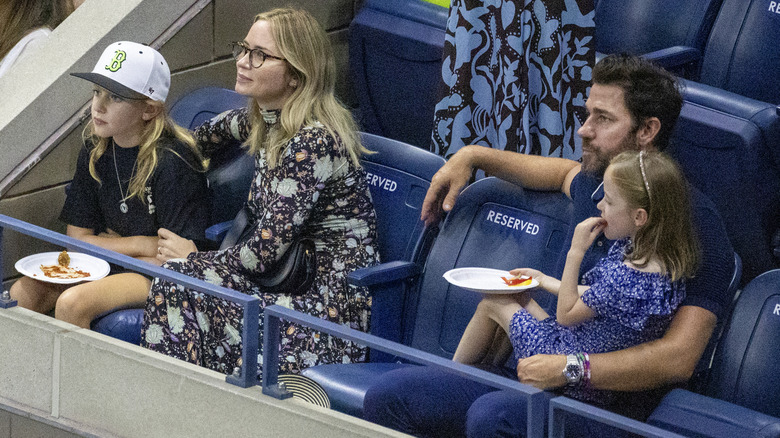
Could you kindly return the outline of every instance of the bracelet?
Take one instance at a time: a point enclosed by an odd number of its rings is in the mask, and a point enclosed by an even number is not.
[[[583,352],[577,354],[579,360],[582,365],[583,371],[583,375],[581,383],[581,386],[586,387],[590,387],[590,381],[591,375],[590,362],[588,353]]]

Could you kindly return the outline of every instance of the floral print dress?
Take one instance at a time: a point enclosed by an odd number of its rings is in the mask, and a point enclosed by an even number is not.
[[[259,338],[262,349],[263,323],[262,308],[277,304],[363,331],[368,331],[371,302],[365,289],[348,286],[345,276],[352,270],[378,263],[375,214],[363,171],[352,162],[340,139],[333,137],[323,125],[315,123],[301,129],[288,143],[280,164],[270,169],[262,149],[256,156],[256,167],[247,205],[251,222],[258,224],[250,238],[224,250],[192,253],[185,259],[170,260],[164,267],[225,287],[258,297],[261,308]],[[193,291],[165,280],[154,279],[145,310],[141,345],[152,350],[228,374],[241,364],[241,319],[243,311],[240,306]],[[360,362],[366,359],[365,347],[282,321],[280,368],[282,372],[298,372],[304,368],[319,364]],[[317,277],[312,287],[302,296],[283,295],[259,288],[252,280],[253,276],[262,272],[280,258],[296,236],[307,236],[315,241],[317,253]],[[226,112],[207,122],[195,132],[205,156],[210,156],[227,138],[246,139],[250,129],[247,112],[243,109]],[[267,126],[273,130],[280,112],[263,113]],[[257,359],[262,366],[262,350]]]

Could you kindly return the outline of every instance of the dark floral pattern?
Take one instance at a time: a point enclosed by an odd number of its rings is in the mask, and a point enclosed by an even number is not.
[[[463,146],[473,144],[537,155],[579,159],[581,155],[580,139],[575,133],[586,118],[584,103],[588,93],[595,56],[594,0],[453,0],[447,25],[442,73],[446,93],[436,107],[432,144],[434,152],[446,157],[452,156]]]
[[[247,240],[225,250],[193,253],[186,259],[176,259],[164,264],[167,268],[260,298],[262,307],[277,304],[363,331],[368,331],[371,301],[364,289],[347,286],[346,274],[354,269],[378,263],[375,215],[363,171],[352,163],[344,146],[319,123],[302,128],[289,143],[280,165],[272,169],[266,163],[264,150],[257,154],[255,175],[247,206],[257,225],[253,235]],[[230,373],[241,364],[241,307],[157,278],[153,283],[145,312],[142,346],[224,373]],[[282,372],[298,372],[304,368],[323,363],[345,363],[366,361],[366,348],[295,325],[282,322],[280,366]],[[271,266],[285,251],[297,235],[314,239],[317,249],[318,274],[314,285],[302,296],[280,295],[268,290],[262,290],[252,282],[253,276]],[[249,131],[246,110],[237,110],[222,114],[197,130],[196,134],[207,156],[227,137],[244,140]],[[262,348],[263,323],[261,314],[259,337]],[[275,122],[276,113],[271,113],[271,122]],[[262,351],[257,360],[262,366]]]

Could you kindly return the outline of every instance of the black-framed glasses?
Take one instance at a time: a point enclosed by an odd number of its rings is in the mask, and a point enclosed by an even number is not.
[[[259,49],[251,49],[243,42],[234,42],[230,44],[232,51],[232,55],[237,62],[244,57],[248,52],[250,65],[254,68],[258,68],[262,66],[267,57],[283,61],[286,59],[280,57],[268,54]]]

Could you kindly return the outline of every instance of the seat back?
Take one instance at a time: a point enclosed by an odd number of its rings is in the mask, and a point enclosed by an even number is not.
[[[361,133],[361,139],[365,147],[375,153],[364,155],[361,160],[368,182],[377,216],[377,227],[381,260],[385,262],[399,260],[411,260],[413,250],[424,230],[424,223],[420,220],[421,206],[433,176],[445,162],[442,157],[402,142],[367,133]]]
[[[716,16],[722,0],[657,0],[650,2],[643,0],[599,0],[596,5],[595,22],[597,52],[605,53],[619,53],[623,52],[642,54],[675,46],[688,46],[703,52],[705,43]]]
[[[233,109],[240,108],[246,106],[248,101],[246,96],[241,95],[232,90],[216,87],[204,87],[195,90],[185,95],[172,105],[170,109],[170,115],[180,126],[191,130],[197,127],[207,120],[223,112]]]
[[[207,174],[210,189],[214,202],[211,220],[212,224],[232,220],[245,201],[248,193],[254,171],[254,158],[248,155],[238,142],[232,142],[221,149],[215,156],[211,157],[210,168]],[[196,90],[182,97],[171,107],[170,115],[179,125],[188,129],[194,129],[207,120],[226,111],[243,107],[247,105],[247,97],[239,94],[232,90],[216,87],[205,87]]]
[[[776,266],[770,247],[772,236],[780,224],[780,209],[776,208],[780,200],[780,156],[780,117],[775,106],[694,82],[682,80],[684,103],[668,152],[678,160],[689,182],[710,198],[716,206],[722,218],[731,242],[743,263],[743,283]]]
[[[441,76],[441,61],[445,37],[447,9],[419,0],[367,0],[350,25],[350,72],[359,104],[359,120],[365,131],[425,148],[429,147],[434,120],[433,115],[436,102],[436,92]]]
[[[780,103],[780,81],[776,80],[774,72],[780,71],[780,45],[776,44],[780,37],[780,10],[777,2],[762,0],[724,0],[707,42],[702,63],[700,82],[720,88],[751,98],[775,104]]]
[[[451,285],[441,276],[450,269],[465,267],[486,267],[500,269],[510,269],[518,267],[532,267],[552,275],[560,275],[556,268],[559,257],[566,241],[572,210],[571,201],[559,192],[537,192],[528,190],[490,176],[475,182],[462,192],[455,206],[446,219],[430,251],[419,283],[416,313],[407,315],[413,320],[412,347],[446,357],[451,357],[467,324],[471,318],[480,299],[480,294]],[[551,295],[540,291],[538,298],[543,306]]]
[[[715,355],[707,395],[780,418],[780,378],[777,372],[777,362],[780,358],[780,351],[777,347],[777,339],[780,339],[780,270],[772,270],[753,279],[742,291],[736,302]]]

